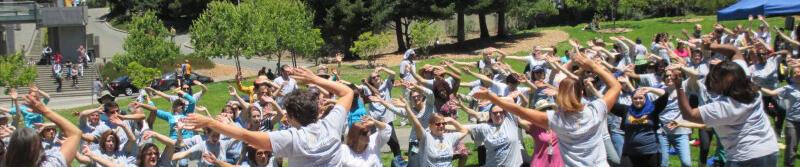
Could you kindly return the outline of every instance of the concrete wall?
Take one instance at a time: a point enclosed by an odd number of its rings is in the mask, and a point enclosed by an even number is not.
[[[85,27],[81,26],[70,26],[68,27],[59,27],[49,28],[49,43],[54,50],[55,53],[60,53],[64,58],[64,62],[70,60],[73,62],[77,62],[79,54],[77,50],[81,44],[82,45],[86,46],[86,32]]]

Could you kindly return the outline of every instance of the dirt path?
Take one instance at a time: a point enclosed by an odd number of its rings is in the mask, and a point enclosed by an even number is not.
[[[208,76],[214,79],[214,81],[233,80],[236,73],[236,67],[227,65],[220,64],[216,64],[214,68],[210,69],[193,70],[193,72],[195,72],[202,75]],[[257,71],[242,68],[242,72],[244,77],[254,76],[257,75]]]
[[[515,53],[525,51],[529,51],[534,45],[541,46],[554,46],[561,42],[566,40],[569,38],[569,34],[563,31],[557,30],[546,30],[535,33],[519,35],[506,40],[485,41],[475,40],[466,41],[458,46],[446,46],[433,52],[442,52],[440,53],[434,53],[432,57],[437,57],[457,59],[462,59],[476,56],[475,52],[487,47],[494,47],[508,53]],[[402,54],[391,53],[383,56],[377,59],[375,63],[384,64],[388,66],[398,66],[402,59]],[[344,62],[343,64],[349,65],[366,64],[366,60]],[[456,51],[447,51],[449,50],[458,50]]]

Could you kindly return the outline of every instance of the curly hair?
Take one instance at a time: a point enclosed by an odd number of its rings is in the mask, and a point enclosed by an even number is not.
[[[116,133],[112,130],[109,130],[101,134],[100,139],[98,140],[100,144],[99,144],[102,150],[100,151],[103,151],[109,149],[105,145],[106,140],[108,140],[108,136],[113,136],[114,147],[113,149],[114,151],[118,150],[120,141],[119,142],[119,138]]]
[[[318,102],[319,98],[317,93],[315,96],[315,94],[307,90],[296,90],[286,95],[283,100],[283,104],[285,108],[287,115],[299,122],[303,126],[316,122],[319,119],[317,118],[319,107]]]
[[[755,85],[747,76],[744,70],[737,64],[731,61],[725,61],[713,66],[712,66],[707,76],[704,84],[709,90],[711,92],[717,93],[731,98],[742,103],[750,103],[754,101],[758,95],[758,90]]]

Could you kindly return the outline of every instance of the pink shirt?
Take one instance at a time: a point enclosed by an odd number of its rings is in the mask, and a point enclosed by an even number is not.
[[[684,58],[685,58],[689,56],[689,54],[688,50],[684,50],[676,49],[674,51],[679,57]]]
[[[558,141],[555,133],[534,125],[530,125],[530,130],[526,132],[533,137],[535,149],[533,153],[533,158],[530,164],[530,167],[563,167],[564,165],[559,149],[558,145]],[[552,149],[552,152],[549,150]]]

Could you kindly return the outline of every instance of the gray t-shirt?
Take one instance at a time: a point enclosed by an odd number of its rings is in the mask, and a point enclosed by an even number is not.
[[[787,110],[786,117],[787,120],[794,122],[800,122],[800,110],[796,110],[800,107],[800,85],[795,84],[793,85],[786,85],[775,90],[780,95],[778,95],[781,99],[785,99],[789,101],[790,102],[786,104],[790,110]]]
[[[684,122],[682,115],[681,115],[677,98],[677,92],[672,89],[666,88],[666,90],[669,95],[666,106],[663,110],[659,115],[659,117],[661,124],[661,129],[664,133],[669,134],[682,135],[689,134],[693,131],[691,129],[683,127],[679,127],[671,131],[667,126],[670,122],[674,120]]]
[[[438,137],[433,136],[429,130],[423,133],[425,136],[421,138],[419,144],[421,148],[421,167],[441,167],[452,166],[451,162],[453,157],[454,148],[461,138],[459,132],[455,132],[443,133],[442,136]]]
[[[327,116],[315,122],[299,128],[291,128],[284,130],[268,132],[270,137],[273,152],[275,156],[287,158],[289,166],[340,166],[342,158],[340,154],[341,144],[341,135],[344,133],[348,112],[342,105],[336,105]]]
[[[96,127],[95,131],[91,134],[97,141],[99,141],[103,133],[109,130],[113,130],[119,128],[119,130],[116,130],[116,134],[119,139],[119,144],[120,146],[118,150],[120,152],[124,151],[125,147],[122,147],[129,141],[130,141],[127,135],[124,130],[120,127],[112,124],[108,122],[101,121],[101,124],[105,124],[105,126],[100,126]],[[124,120],[124,123],[128,125],[128,127],[132,128],[132,129],[136,127],[136,125],[133,121],[129,120]]]
[[[728,97],[721,96],[710,103],[703,105],[698,108],[701,117],[705,125],[713,127],[726,151],[726,158],[730,161],[745,161],[775,153],[779,150],[777,144],[777,140],[771,125],[767,116],[764,112],[760,92],[753,102],[749,103],[742,103]]]
[[[297,85],[296,80],[292,78],[288,78],[288,80],[286,80],[282,77],[276,77],[273,82],[279,86],[283,85],[285,82],[286,84],[287,85],[282,87],[281,92],[283,94],[288,94],[297,89]],[[282,97],[278,97],[276,100],[279,104],[283,104],[282,101],[283,98]]]
[[[694,63],[690,61],[690,62],[687,63],[687,66],[692,69],[697,70],[698,74],[698,80],[702,80],[706,77],[710,70],[707,61],[702,61],[699,63]]]
[[[110,154],[100,152],[99,150],[95,150],[94,149],[93,154],[98,155],[98,156],[108,160],[112,163],[118,165],[122,165],[135,164],[136,160],[136,158],[131,156],[129,156],[122,152],[118,152]],[[97,167],[102,167],[104,166],[96,162],[92,162],[93,165]]]
[[[661,78],[651,73],[647,73],[649,74],[641,74],[639,79],[640,83],[640,87],[655,87],[655,86],[660,84]]]
[[[520,150],[521,150],[519,129],[515,118],[507,112],[501,125],[496,125],[493,123],[485,123],[474,125],[471,128],[472,137],[477,142],[482,142],[486,148],[486,167],[511,166],[520,166],[523,162]]]
[[[392,112],[388,110],[390,109],[379,102],[371,102],[368,108],[369,114],[372,117],[380,121],[385,122],[391,122],[395,120],[395,116]],[[380,86],[376,88],[380,93],[383,96],[381,97],[384,101],[391,102],[391,93],[394,82],[394,77],[392,76],[391,78],[387,78]],[[368,95],[372,95],[372,91],[367,88],[363,89],[364,93]]]
[[[66,159],[65,158],[60,152],[56,151],[57,152],[45,152],[45,157],[40,164],[40,167],[67,167],[70,165],[66,163]]]
[[[753,82],[757,83],[761,86],[765,88],[772,89],[776,89],[778,86],[778,66],[781,56],[772,56],[766,59],[765,58],[766,63],[762,65],[763,64],[756,63],[750,66],[749,69],[752,73],[751,78]]]
[[[606,152],[603,139],[603,135],[608,133],[597,133],[605,129],[605,122],[608,110],[607,106],[601,98],[598,98],[585,105],[583,111],[578,112],[562,111],[556,111],[548,110],[547,113],[549,126],[557,135],[559,142],[559,146],[562,156],[563,161],[566,166],[591,166],[608,167]]]
[[[222,160],[226,160],[226,154],[227,154],[226,150],[234,144],[239,142],[239,140],[218,140],[218,142],[214,144],[209,143],[205,142],[191,146],[191,148],[187,149],[186,152],[195,153],[213,153],[218,159]],[[203,160],[199,160],[198,166],[203,167],[212,167],[216,165],[208,161]]]

